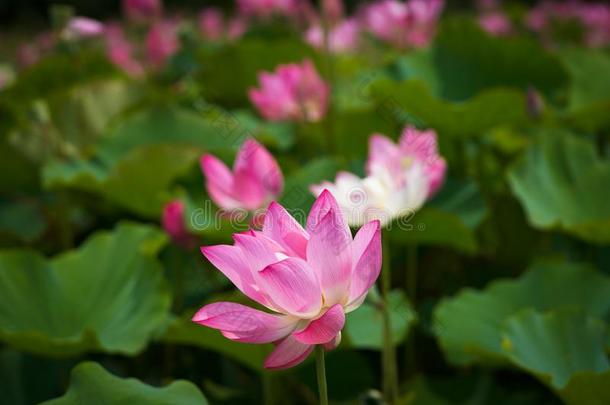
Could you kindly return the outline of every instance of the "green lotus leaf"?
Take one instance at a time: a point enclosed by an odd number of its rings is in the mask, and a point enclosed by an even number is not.
[[[170,307],[170,294],[163,278],[162,267],[155,257],[158,251],[166,241],[165,235],[155,227],[127,223],[119,225],[113,232],[103,231],[95,234],[76,250],[68,251],[49,260],[36,252],[25,250],[5,250],[0,253],[0,339],[21,350],[46,355],[73,355],[88,351],[99,351],[132,355],[142,352],[153,333],[166,318]]]
[[[585,49],[572,47],[560,50],[559,55],[571,75],[571,82],[569,92],[569,102],[565,116],[570,123],[583,130],[593,132],[610,127],[610,57],[605,53],[599,50]]]
[[[382,313],[380,308],[370,297],[362,306],[347,315],[345,330],[345,337],[347,342],[353,347],[361,349],[370,349],[379,350],[383,347],[382,329],[383,331]],[[399,344],[403,342],[410,329],[417,321],[417,315],[403,292],[398,290],[393,290],[389,296],[389,303],[390,315],[392,326],[392,338],[395,344]]]
[[[392,223],[392,227],[388,234],[393,241],[399,244],[412,245],[423,245],[448,246],[466,253],[474,253],[477,248],[477,242],[473,231],[462,221],[458,215],[440,209],[435,207],[425,207],[410,217],[406,217],[396,220]]]
[[[142,404],[157,405],[173,404],[178,405],[207,405],[207,400],[195,385],[190,382],[182,380],[175,381],[167,386],[160,388],[151,386],[133,378],[120,378],[110,373],[97,363],[91,362],[84,362],[75,367],[72,371],[70,385],[67,392],[61,397],[44,402],[45,405],[77,405],[87,403],[94,403],[120,405]]]
[[[456,103],[437,98],[431,93],[431,89],[423,82],[416,80],[410,80],[398,82],[386,79],[379,79],[370,85],[370,94],[376,102],[376,111],[386,119],[402,125],[409,123],[422,127],[428,127],[436,129],[441,137],[448,136],[461,138],[479,136],[488,130],[500,125],[505,126],[519,126],[527,124],[530,119],[527,115],[526,108],[525,93],[516,89],[498,88],[484,90],[464,102]]]
[[[610,243],[610,168],[610,161],[599,156],[592,142],[567,133],[556,131],[551,131],[541,134],[525,155],[509,172],[509,182],[513,191],[524,207],[529,220],[534,227],[541,229],[557,229],[579,237],[589,242],[605,244]]]
[[[459,101],[468,99],[483,90],[495,87],[513,87],[524,91],[528,86],[533,86],[548,96],[552,96],[563,90],[568,83],[569,77],[559,58],[547,51],[534,39],[524,37],[500,38],[490,36],[474,23],[462,18],[448,18],[440,27],[439,33],[432,49],[432,56],[438,77],[441,95],[446,98]]]
[[[453,363],[460,365],[466,365],[478,362],[506,364],[507,360],[501,345],[502,339],[502,330],[505,320],[522,310],[529,308],[540,310],[547,310],[565,308],[581,309],[589,316],[603,319],[610,309],[610,279],[584,264],[541,262],[531,267],[527,272],[517,279],[495,281],[482,291],[466,289],[454,297],[443,299],[434,311],[433,329],[447,358]]]
[[[566,310],[559,310],[543,313],[529,308],[507,319],[502,334],[502,348],[511,362],[537,376],[554,388],[558,390],[564,387],[568,382],[573,374],[578,372],[591,371],[598,373],[610,370],[610,363],[604,349],[607,325],[599,319],[587,316],[582,311]]]

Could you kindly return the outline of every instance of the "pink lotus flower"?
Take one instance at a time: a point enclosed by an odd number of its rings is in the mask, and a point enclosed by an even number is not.
[[[358,226],[374,219],[379,220],[382,226],[389,224],[393,219],[411,215],[421,207],[442,185],[446,169],[446,164],[443,158],[438,155],[435,132],[431,130],[422,132],[407,126],[398,145],[383,135],[375,134],[370,138],[369,157],[366,169],[367,175],[364,179],[347,172],[339,172],[334,184],[327,181],[311,186],[310,190],[316,196],[321,194],[325,189],[330,191],[336,198],[346,220],[351,226]]]
[[[161,0],[123,0],[123,8],[124,12],[130,20],[138,22],[148,22],[160,17],[162,13],[162,4]]]
[[[354,51],[358,45],[360,32],[360,28],[355,19],[349,19],[343,21],[332,27],[329,33],[329,50],[334,53],[340,53]],[[323,28],[319,25],[313,25],[305,34],[305,40],[312,46],[318,49],[322,49],[324,46],[324,35]]]
[[[152,66],[159,68],[163,66],[169,57],[170,57],[178,50],[179,46],[176,25],[174,22],[168,21],[161,21],[152,26],[147,35],[146,40],[146,47],[148,59]]]
[[[227,211],[232,211],[238,209],[244,209],[252,211],[265,207],[268,203],[279,196],[283,189],[283,176],[279,166],[271,154],[261,145],[252,139],[247,139],[239,150],[233,168],[233,172],[221,161],[212,155],[206,153],[201,159],[201,168],[207,180],[206,185],[209,196],[217,205]]]
[[[185,226],[185,208],[183,203],[177,199],[167,204],[164,208],[162,218],[162,224],[164,229],[175,243],[186,248],[192,248],[197,240],[187,230]]]
[[[226,276],[243,294],[274,312],[268,313],[235,303],[219,302],[204,306],[192,318],[196,323],[219,330],[227,339],[247,343],[276,343],[276,349],[265,359],[264,368],[279,369],[293,367],[306,359],[316,345],[324,345],[327,350],[335,348],[339,344],[346,314],[359,307],[379,275],[382,261],[380,225],[376,220],[362,227],[354,238],[343,219],[335,200],[329,192],[323,192],[312,207],[304,230],[278,203],[272,202],[266,214],[262,231],[252,231],[234,235],[235,244],[203,247],[202,254]]]
[[[96,20],[84,17],[72,17],[69,21],[65,29],[65,35],[69,38],[91,38],[99,36],[104,32],[104,25],[100,22]]]
[[[435,130],[420,131],[408,125],[404,130],[397,146],[390,139],[380,134],[375,134],[371,137],[369,147],[369,155],[367,163],[367,172],[372,174],[377,166],[386,167],[390,174],[401,183],[406,182],[405,169],[416,163],[423,167],[423,175],[427,178],[429,186],[428,191],[428,198],[432,196],[439,190],[443,183],[446,170],[446,161],[438,154],[437,145],[437,136]]]
[[[406,3],[396,0],[381,0],[369,6],[365,11],[364,20],[368,30],[380,39],[393,44],[398,47],[422,47],[427,46],[434,36],[438,20],[444,5],[444,0],[410,0]]]
[[[259,74],[260,89],[253,88],[249,92],[249,97],[251,101],[257,108],[262,116],[267,119],[273,121],[291,120],[316,122],[321,120],[326,114],[330,92],[328,85],[322,80],[311,61],[307,60],[300,64],[292,64],[280,65],[274,73],[263,72]]]
[[[479,24],[483,30],[494,36],[503,36],[507,35],[511,32],[512,28],[511,22],[507,16],[501,11],[496,11],[494,12],[486,13],[480,16],[478,20]]]

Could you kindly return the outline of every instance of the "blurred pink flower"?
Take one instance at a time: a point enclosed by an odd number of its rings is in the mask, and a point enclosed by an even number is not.
[[[316,122],[321,120],[326,114],[330,92],[329,86],[320,77],[311,61],[307,60],[300,64],[279,65],[274,73],[262,72],[258,76],[260,88],[252,88],[249,92],[249,97],[251,101],[257,108],[262,116],[267,119],[273,121],[291,120]]]
[[[532,30],[541,34],[544,40],[548,42],[552,33],[552,25],[556,23],[562,23],[571,21],[575,21],[581,24],[584,30],[584,40],[587,45],[594,47],[602,47],[610,43],[610,4],[600,2],[594,3],[573,0],[565,2],[544,1],[540,3],[529,12],[526,18],[526,25]]]
[[[227,38],[231,40],[235,40],[241,38],[245,34],[248,29],[248,25],[247,20],[239,16],[229,19],[227,27]]]
[[[338,23],[332,27],[329,33],[329,48],[332,53],[339,53],[353,51],[357,48],[359,40],[360,28],[356,20],[352,19],[348,19]],[[315,48],[322,49],[324,46],[324,35],[323,28],[319,25],[315,25],[310,27],[305,34],[305,41]]]
[[[235,244],[201,247],[202,254],[228,278],[243,294],[274,312],[269,313],[231,302],[218,302],[204,306],[191,319],[198,324],[220,330],[225,338],[244,343],[275,343],[276,347],[263,363],[266,369],[282,369],[295,366],[306,359],[316,345],[324,345],[327,350],[335,348],[340,342],[346,314],[358,308],[379,276],[382,258],[380,225],[377,220],[364,225],[353,238],[333,196],[327,191],[321,194],[312,206],[305,229],[278,204],[274,202],[269,206],[261,231],[252,231],[233,235]]]
[[[70,38],[90,38],[99,36],[103,34],[104,30],[104,24],[96,20],[84,17],[72,17],[69,21],[65,29],[65,34]]]
[[[40,60],[41,56],[41,52],[35,44],[27,43],[21,43],[17,51],[17,62],[19,66],[23,68],[28,67],[35,64]]]
[[[122,27],[116,24],[111,24],[107,26],[106,35],[106,50],[108,57],[113,64],[133,77],[138,77],[144,74],[144,69],[141,63],[135,58],[133,46],[126,37],[122,28]]]
[[[164,229],[174,242],[179,245],[186,248],[192,248],[196,242],[196,238],[188,232],[185,226],[185,208],[183,203],[177,199],[167,204],[164,208],[162,218],[162,225]]]
[[[171,57],[179,48],[179,44],[176,24],[171,21],[162,21],[154,24],[150,29],[146,38],[146,48],[148,60],[153,67],[158,68],[162,67],[170,56]]]
[[[406,183],[405,170],[415,164],[422,165],[424,175],[429,185],[428,192],[428,198],[434,195],[443,184],[446,170],[446,161],[438,154],[436,132],[432,130],[420,131],[408,125],[404,130],[397,146],[388,138],[380,134],[375,134],[370,138],[369,149],[369,155],[367,163],[367,172],[372,174],[377,166],[385,167],[400,184]]]
[[[278,15],[280,16],[293,17],[297,15],[300,9],[299,0],[237,0],[238,10],[240,14],[246,17],[253,17],[265,19]]]
[[[217,41],[223,39],[227,39],[234,40],[240,38],[247,30],[248,26],[245,18],[238,16],[226,20],[221,10],[214,7],[202,9],[199,15],[199,28],[202,35],[205,39],[212,41]]]
[[[131,20],[137,22],[149,22],[161,17],[163,5],[161,0],[123,0],[123,9],[126,16]]]
[[[261,145],[251,138],[244,142],[237,154],[232,171],[221,161],[213,155],[207,154],[203,155],[200,162],[202,171],[206,178],[206,187],[209,195],[216,205],[229,212],[238,209],[243,209],[254,211],[264,207],[271,201],[277,198],[283,190],[283,176],[279,166],[271,154]]]
[[[369,156],[366,168],[367,175],[364,179],[348,172],[339,172],[334,183],[326,181],[310,187],[311,192],[318,197],[324,190],[330,191],[336,199],[346,221],[353,226],[359,226],[371,220],[379,220],[383,227],[396,218],[412,215],[416,211],[441,187],[445,175],[446,164],[443,158],[438,154],[435,131],[419,131],[411,127],[407,127],[397,145],[383,135],[375,134],[370,139]]]
[[[380,0],[364,9],[364,22],[369,31],[380,39],[401,48],[408,47],[425,47],[432,40],[436,30],[436,26],[444,5],[444,0],[410,0],[406,2],[395,0]]]
[[[221,39],[224,34],[225,27],[224,26],[224,17],[221,10],[215,7],[211,7],[202,10],[199,15],[199,27],[203,37],[209,40],[215,41]]]
[[[487,32],[492,35],[497,36],[503,36],[507,35],[511,32],[512,28],[511,22],[507,16],[502,12],[500,11],[496,11],[482,14],[478,20],[480,26]]]
[[[602,47],[610,43],[610,4],[594,3],[585,3],[579,10],[579,17],[582,23],[586,28],[585,40],[588,45],[594,47]]]

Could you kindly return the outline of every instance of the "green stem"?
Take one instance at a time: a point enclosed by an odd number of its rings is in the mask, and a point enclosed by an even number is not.
[[[418,252],[416,244],[408,245],[407,254],[407,266],[406,289],[407,293],[412,305],[415,306],[417,301],[417,292],[418,270]]]
[[[405,289],[411,302],[411,305],[415,308],[417,301],[417,291],[418,269],[418,248],[416,244],[408,245],[407,252],[407,261],[406,282]],[[408,339],[405,348],[405,369],[408,374],[413,374],[417,368],[415,352],[415,339],[412,333]]]
[[[391,287],[391,269],[390,262],[391,258],[388,238],[387,234],[382,237],[383,251],[383,266],[381,276],[381,291],[383,303],[382,308],[383,330],[383,344],[382,355],[383,377],[383,389],[386,399],[390,404],[394,404],[398,396],[398,385],[397,376],[396,355],[391,333],[392,329],[389,307],[389,294]]]
[[[316,368],[317,376],[317,380],[319,391],[319,403],[322,405],[328,405],[328,397],[325,364],[324,355],[325,357],[324,348],[322,345],[317,345],[315,348]]]

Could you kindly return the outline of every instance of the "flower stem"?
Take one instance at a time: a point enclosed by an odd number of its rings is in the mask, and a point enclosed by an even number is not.
[[[407,252],[407,271],[406,284],[405,288],[412,305],[416,306],[417,296],[418,266],[418,252],[417,245],[413,244],[408,245]]]
[[[406,281],[405,289],[412,306],[415,308],[417,300],[417,290],[418,268],[418,248],[416,244],[408,245],[407,252],[407,258]],[[405,348],[405,369],[407,373],[413,374],[417,369],[415,353],[415,338],[411,334],[408,338]]]
[[[319,403],[322,405],[328,405],[328,398],[326,377],[325,364],[325,358],[324,347],[321,345],[317,345],[315,348],[316,368],[317,376],[317,380],[319,391]]]
[[[383,250],[383,266],[381,276],[381,290],[383,303],[382,308],[383,332],[382,364],[383,368],[383,388],[384,394],[388,403],[392,404],[396,402],[398,395],[398,389],[396,355],[391,333],[392,329],[389,307],[389,294],[391,287],[391,269],[390,262],[391,258],[389,246],[388,236],[387,234],[382,238]]]

